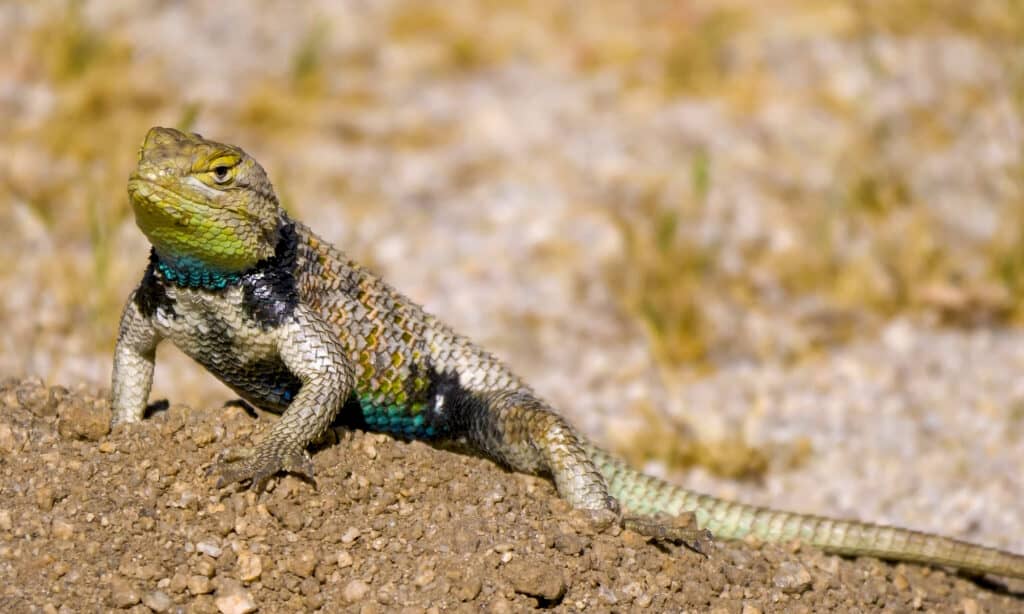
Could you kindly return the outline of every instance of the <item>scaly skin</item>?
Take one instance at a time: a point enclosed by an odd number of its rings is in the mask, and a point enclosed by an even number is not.
[[[593,513],[596,522],[619,521],[625,526],[663,539],[700,540],[709,530],[719,537],[733,539],[751,535],[766,541],[800,540],[833,552],[949,566],[969,571],[1024,578],[1024,556],[908,530],[758,508],[701,495],[632,470],[588,441],[496,358],[453,331],[282,211],[263,168],[240,149],[167,128],[153,128],[147,135],[127,187],[138,224],[153,245],[149,268],[124,309],[114,360],[112,404],[115,424],[141,421],[150,389],[157,344],[167,338],[251,403],[282,415],[254,450],[228,450],[216,466],[220,485],[249,481],[257,490],[278,471],[289,471],[312,478],[313,466],[306,448],[337,419],[409,437],[461,439],[514,470],[551,475],[560,495],[576,508]],[[683,526],[689,512],[698,528]],[[667,523],[659,514],[677,517]]]

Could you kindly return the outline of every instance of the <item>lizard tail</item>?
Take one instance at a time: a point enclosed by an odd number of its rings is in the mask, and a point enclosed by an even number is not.
[[[619,501],[625,513],[647,515],[661,513],[673,515],[689,512],[694,513],[699,528],[710,530],[714,537],[726,539],[741,539],[749,535],[767,542],[785,542],[797,540],[836,554],[869,556],[878,558],[952,567],[975,573],[988,573],[1024,579],[1024,556],[945,537],[899,528],[781,511],[723,500],[691,491],[637,471],[601,449],[587,444],[586,453],[604,477],[611,495]]]

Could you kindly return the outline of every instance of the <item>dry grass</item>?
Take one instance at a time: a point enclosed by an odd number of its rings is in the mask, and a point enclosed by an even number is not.
[[[83,311],[94,347],[106,351],[132,267],[119,263],[114,233],[130,222],[123,184],[141,137],[150,125],[171,123],[186,129],[212,117],[228,128],[278,144],[327,130],[347,143],[370,143],[400,151],[430,151],[454,139],[450,126],[400,121],[373,133],[350,118],[379,109],[383,101],[375,83],[382,50],[404,50],[412,59],[410,81],[471,79],[510,64],[542,64],[569,76],[610,77],[621,86],[621,107],[647,109],[683,101],[712,101],[743,121],[771,101],[799,99],[797,104],[831,113],[856,136],[845,143],[830,187],[824,191],[783,183],[763,189],[772,198],[771,225],[790,239],[781,245],[762,242],[727,246],[694,232],[692,221],[707,215],[710,195],[728,178],[716,174],[713,153],[697,148],[680,157],[675,176],[628,177],[611,189],[604,204],[623,240],[623,257],[606,269],[606,280],[621,298],[621,311],[639,325],[666,377],[687,368],[712,368],[717,349],[744,346],[744,332],[719,314],[787,308],[811,297],[821,311],[858,316],[827,318],[822,343],[836,343],[871,331],[850,322],[882,322],[894,316],[924,317],[946,325],[1024,322],[1024,167],[1012,176],[996,234],[986,238],[967,237],[916,195],[903,168],[883,154],[899,141],[921,152],[946,148],[976,107],[990,102],[988,91],[953,92],[960,106],[951,119],[930,108],[917,109],[897,127],[865,116],[859,106],[825,88],[793,91],[766,66],[747,60],[750,48],[767,39],[768,10],[787,11],[789,28],[864,45],[864,62],[884,73],[868,44],[880,37],[958,37],[981,44],[999,61],[1019,116],[1024,114],[1024,2],[1019,0],[967,2],[948,0],[817,2],[794,0],[765,9],[758,3],[735,0],[715,3],[609,2],[583,12],[572,3],[491,0],[400,4],[380,23],[382,41],[362,52],[336,52],[337,31],[315,24],[302,34],[286,75],[255,75],[227,106],[214,106],[169,87],[160,57],[138,57],[130,44],[110,32],[93,30],[75,1],[25,29],[12,44],[28,45],[20,71],[51,90],[53,102],[43,121],[13,126],[4,143],[19,161],[5,177],[2,197],[25,204],[46,226],[57,245],[79,246],[55,257],[51,272]],[[757,475],[766,455],[737,441],[649,451],[673,464],[701,463],[731,475]],[[473,169],[475,184],[501,171],[486,161]],[[355,190],[342,176],[330,186],[340,196]],[[728,450],[732,458],[747,459],[730,466],[711,450]],[[789,155],[781,148],[767,151],[771,160]],[[676,431],[652,416],[656,430]],[[685,438],[648,437],[663,444]],[[77,269],[70,277],[64,267],[70,260]],[[801,349],[811,353],[821,344],[810,343]],[[288,182],[278,184],[287,201]]]

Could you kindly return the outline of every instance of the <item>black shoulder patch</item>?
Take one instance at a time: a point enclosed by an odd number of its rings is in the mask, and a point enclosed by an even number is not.
[[[282,226],[274,256],[257,264],[252,270],[242,275],[240,282],[243,290],[242,306],[245,315],[258,323],[265,329],[273,328],[282,324],[293,312],[299,301],[296,283],[296,259],[298,239],[293,222]]]
[[[134,295],[134,301],[141,314],[147,318],[152,318],[161,307],[174,316],[174,302],[168,295],[162,278],[156,274],[158,259],[155,250],[151,249],[149,261],[142,280]]]
[[[489,408],[487,400],[481,395],[475,394],[461,385],[458,373],[454,371],[438,371],[431,365],[427,371],[430,384],[427,391],[430,418],[439,433],[445,433],[451,436],[461,436],[476,426],[479,421],[488,414]]]

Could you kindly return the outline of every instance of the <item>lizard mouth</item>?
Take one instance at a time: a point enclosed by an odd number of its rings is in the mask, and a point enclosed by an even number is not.
[[[223,217],[227,215],[233,216],[243,222],[250,223],[258,221],[257,216],[243,207],[235,206],[228,204],[214,203],[198,194],[193,195],[181,190],[176,190],[160,183],[133,173],[129,178],[127,189],[131,201],[137,212],[165,217],[185,225],[194,216],[199,216],[212,218]],[[190,191],[198,193],[201,187],[196,187]]]
[[[156,182],[133,175],[128,182],[128,193],[137,215],[158,216],[187,225],[193,214],[200,214],[211,211],[213,207],[208,204],[171,189]]]

